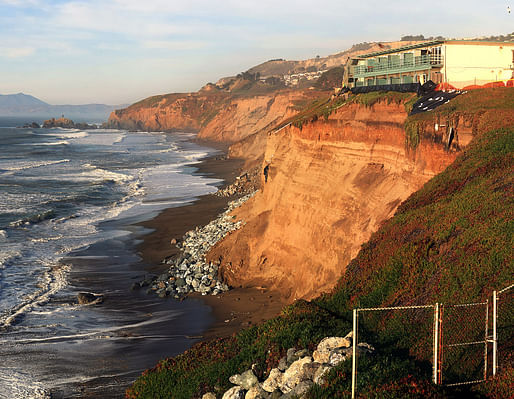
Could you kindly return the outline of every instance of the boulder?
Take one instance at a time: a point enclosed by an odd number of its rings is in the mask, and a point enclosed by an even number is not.
[[[351,352],[348,356],[346,353],[341,353],[343,352],[337,350],[330,354],[329,364],[333,366],[335,366],[351,357]]]
[[[304,380],[306,381],[302,381],[297,385],[290,391],[287,393],[283,395],[281,399],[297,398],[300,397],[306,393],[314,384],[313,382],[309,380]]]
[[[280,371],[284,371],[286,370],[288,366],[287,361],[287,357],[282,357],[279,362],[278,367],[278,368]]]
[[[260,384],[256,384],[249,389],[245,396],[245,399],[268,399],[269,395],[269,393],[263,390]]]
[[[222,399],[243,399],[245,395],[245,391],[242,387],[238,386],[234,386],[224,393]]]
[[[283,375],[278,368],[273,368],[270,372],[269,376],[268,377],[262,384],[262,388],[266,391],[271,393],[275,391],[282,383]]]
[[[321,368],[321,364],[317,362],[311,362],[313,363],[308,363],[303,365],[303,371],[305,378],[309,380],[313,380],[316,372],[320,366]]]
[[[314,376],[313,381],[316,384],[322,385],[324,382],[323,377],[334,367],[326,364],[322,364],[316,371]]]
[[[216,399],[216,395],[214,393],[210,392],[205,394],[202,396],[202,399]]]
[[[329,363],[332,352],[337,349],[342,348],[348,348],[352,345],[351,337],[351,333],[344,337],[327,337],[322,340],[318,345],[316,349],[313,354],[314,361],[321,363]]]
[[[288,348],[286,356],[288,366],[289,365],[293,363],[295,361],[299,359],[299,357],[295,356],[296,350],[297,352],[296,348],[292,347],[294,348]]]
[[[258,383],[258,380],[252,370],[248,370],[241,374],[237,374],[230,377],[229,380],[232,384],[237,385],[242,387],[246,390],[248,390]]]
[[[315,362],[322,363],[328,363],[330,359],[330,352],[320,352],[316,350],[313,353],[313,358]]]
[[[78,303],[83,305],[96,304],[103,302],[103,295],[99,294],[92,293],[86,292],[81,292],[77,293]]]
[[[346,337],[326,337],[318,344],[317,349],[318,352],[329,352],[335,349],[340,348],[344,348],[351,347],[352,343],[351,339]]]
[[[375,350],[374,347],[367,343],[359,343],[357,346],[359,353],[371,353]]]
[[[269,399],[278,399],[282,398],[283,394],[279,389],[277,389],[269,395]]]
[[[312,353],[307,349],[303,349],[295,352],[295,356],[298,359],[308,356],[312,356]]]
[[[292,363],[290,367],[284,372],[280,388],[282,392],[287,393],[290,391],[303,380],[307,379],[304,369],[304,365],[312,362],[312,358],[309,356],[298,360]]]

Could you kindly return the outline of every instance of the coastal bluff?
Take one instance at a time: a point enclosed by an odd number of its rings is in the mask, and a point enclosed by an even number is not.
[[[447,148],[443,130],[429,135],[414,149],[407,144],[405,125],[408,115],[405,96],[386,98],[371,104],[352,102],[344,103],[329,115],[300,124],[284,124],[284,121],[293,120],[302,108],[331,95],[310,90],[284,91],[264,96],[229,97],[224,93],[213,90],[189,95],[156,96],[113,113],[108,123],[112,127],[139,128],[145,130],[197,130],[199,138],[233,145],[229,152],[231,157],[244,158],[260,171],[260,192],[233,213],[243,225],[214,246],[207,254],[207,261],[220,265],[219,272],[223,280],[233,287],[263,287],[280,291],[285,300],[310,299],[332,288],[361,247],[385,220],[393,216],[398,206],[427,181],[451,164],[459,152],[472,137],[468,129],[460,129],[452,148]]]
[[[426,182],[453,162],[458,152],[456,146],[450,152],[444,147],[442,133],[422,142],[414,150],[406,144],[405,122],[408,116],[403,102],[388,102],[384,100],[370,106],[355,103],[344,105],[329,116],[298,127],[291,125],[277,131],[268,133],[261,170],[268,173],[261,175],[261,191],[233,214],[245,224],[216,245],[207,256],[208,260],[221,262],[220,273],[231,286],[264,286],[280,291],[288,301],[316,298],[320,293],[330,291],[363,245],[383,222],[393,216],[398,206]]]

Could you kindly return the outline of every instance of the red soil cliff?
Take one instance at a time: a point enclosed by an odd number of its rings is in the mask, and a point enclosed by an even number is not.
[[[340,108],[325,121],[320,120],[306,125],[301,129],[290,126],[268,136],[263,167],[269,166],[267,182],[263,181],[261,191],[234,213],[246,223],[244,227],[232,233],[210,251],[209,259],[222,262],[221,273],[232,286],[264,286],[280,290],[289,301],[298,298],[312,298],[333,287],[349,262],[382,222],[393,215],[398,205],[433,176],[441,171],[454,160],[456,153],[445,151],[442,136],[430,141],[425,140],[414,150],[406,146],[404,123],[407,116],[403,104],[378,103],[370,107],[351,103]]]

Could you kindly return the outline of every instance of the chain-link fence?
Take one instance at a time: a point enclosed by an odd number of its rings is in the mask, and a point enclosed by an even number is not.
[[[440,376],[438,382],[450,386],[480,382],[486,380],[487,372],[488,345],[487,341],[488,323],[488,302],[457,305],[447,305],[441,306],[441,318],[440,335],[441,355],[439,361]]]
[[[514,284],[497,292],[493,292],[493,314],[497,317],[492,319],[493,325],[492,342],[493,346],[492,367],[494,375],[508,364],[514,365]],[[494,346],[497,346],[497,350],[494,352]],[[496,337],[494,336],[496,332]]]
[[[358,358],[358,342],[366,341],[377,347],[394,347],[405,352],[432,368],[433,383],[449,386],[461,385],[482,382],[506,365],[514,362],[514,284],[498,292],[494,291],[492,295],[492,301],[453,305],[434,304],[428,305],[353,309],[353,318],[352,398],[356,398]]]

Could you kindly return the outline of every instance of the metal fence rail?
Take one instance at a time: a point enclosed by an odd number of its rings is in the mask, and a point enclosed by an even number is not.
[[[433,383],[448,386],[456,386],[483,382],[491,375],[496,375],[501,366],[513,360],[514,338],[514,284],[492,294],[492,301],[446,305],[438,303],[425,305],[366,308],[353,308],[352,398],[356,397],[357,392],[359,329],[369,331],[397,331],[400,324],[405,335],[397,337],[399,346],[409,333],[418,335],[418,346],[408,348],[412,355],[419,359],[432,362]],[[419,333],[426,330],[426,334]]]

